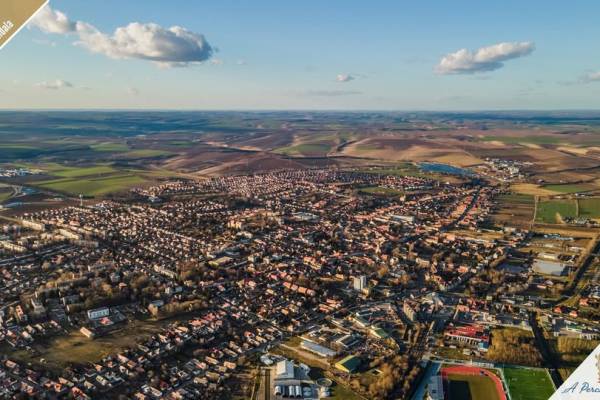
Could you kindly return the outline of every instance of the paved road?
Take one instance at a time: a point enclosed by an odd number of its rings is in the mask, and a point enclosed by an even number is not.
[[[270,383],[271,376],[270,369],[264,368],[260,368],[260,379],[261,383],[257,395],[257,400],[271,400],[271,381]]]

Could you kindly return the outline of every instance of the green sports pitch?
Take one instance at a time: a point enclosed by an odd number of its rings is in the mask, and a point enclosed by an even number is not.
[[[510,394],[512,400],[547,400],[555,391],[554,387],[546,370],[540,369],[510,368],[505,368],[503,371],[506,383],[508,387]]]

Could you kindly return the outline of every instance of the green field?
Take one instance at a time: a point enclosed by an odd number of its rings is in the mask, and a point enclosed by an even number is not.
[[[68,178],[46,181],[36,184],[43,188],[54,191],[65,193],[76,196],[80,194],[90,197],[100,196],[115,192],[123,191],[135,186],[140,185],[147,181],[139,175],[123,174],[97,178]]]
[[[577,207],[574,200],[548,200],[539,202],[536,218],[538,222],[548,223],[552,224],[560,222],[557,213],[563,218],[569,217],[573,218],[577,217]]]
[[[367,152],[381,150],[382,148],[376,145],[368,144],[358,144],[354,146],[354,150],[359,153],[363,152]]]
[[[491,379],[485,376],[475,375],[449,374],[448,377],[449,384],[448,385],[449,398],[452,400],[500,400],[494,383]]]
[[[564,194],[569,194],[585,192],[593,190],[598,189],[597,187],[591,184],[552,184],[548,185],[544,185],[543,188],[549,190],[559,193]]]
[[[512,400],[547,400],[554,392],[554,387],[547,372],[542,369],[505,368],[503,372]]]
[[[110,174],[116,172],[116,169],[110,166],[106,165],[96,165],[98,166],[82,167],[68,167],[64,166],[59,169],[53,169],[50,173],[55,176],[66,178],[71,178],[86,177],[103,175]]]
[[[590,198],[586,199],[582,199],[578,200],[579,202],[579,214],[581,217],[594,219],[595,218],[600,218],[600,198]]]
[[[35,157],[43,153],[43,150],[40,148],[28,145],[22,144],[0,143],[0,159],[5,160],[13,160],[23,158],[28,158]]]
[[[520,204],[525,205],[534,205],[534,197],[530,195],[514,193],[510,194],[502,195],[498,198],[501,203]]]
[[[12,194],[12,190],[8,190],[0,189],[0,203],[5,201],[9,199],[10,198]]]
[[[90,146],[94,151],[105,152],[125,152],[129,150],[129,148],[125,143],[113,142],[101,142],[103,143],[94,144]]]
[[[169,156],[175,154],[175,153],[163,150],[153,149],[140,149],[138,150],[134,150],[123,153],[119,155],[119,158],[129,159],[150,158]]]

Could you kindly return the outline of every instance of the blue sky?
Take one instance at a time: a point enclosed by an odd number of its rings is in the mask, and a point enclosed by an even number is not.
[[[132,108],[183,109],[362,109],[407,110],[552,109],[597,109],[600,105],[599,2],[526,1],[483,2],[479,1],[299,1],[183,1],[51,0],[52,12],[41,23],[24,30],[1,51],[0,108]],[[152,34],[160,34],[177,25],[195,40],[176,53],[160,47],[166,43],[155,36],[140,36],[129,28],[127,39],[136,41],[135,50],[122,48],[125,42],[116,40],[113,32],[132,23],[153,23]],[[48,25],[60,10],[68,19],[64,26]],[[103,36],[83,36],[83,31],[97,33]],[[156,47],[148,48],[148,39],[156,40]],[[80,30],[77,21],[93,27]]]

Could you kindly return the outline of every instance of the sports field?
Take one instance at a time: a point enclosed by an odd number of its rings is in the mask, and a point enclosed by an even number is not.
[[[547,400],[554,392],[554,387],[547,372],[542,369],[532,369],[506,368],[503,371],[512,400]]]
[[[503,389],[500,379],[493,373],[488,370],[480,368],[465,366],[442,367],[441,373],[443,378],[446,383],[445,388],[448,400],[506,400],[506,396]]]
[[[399,196],[403,194],[403,192],[395,189],[377,186],[371,186],[369,187],[365,187],[360,189],[360,192],[363,193],[382,196]]]

